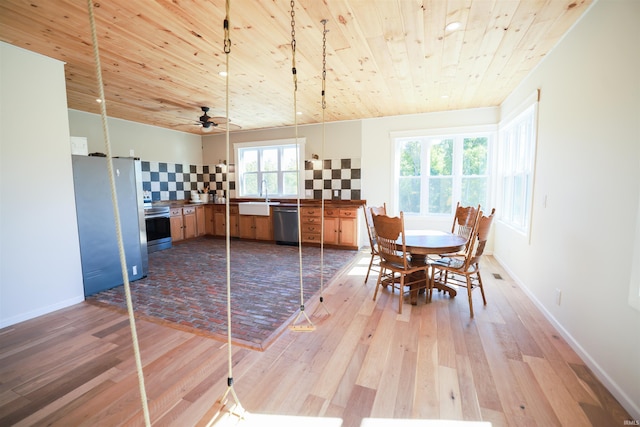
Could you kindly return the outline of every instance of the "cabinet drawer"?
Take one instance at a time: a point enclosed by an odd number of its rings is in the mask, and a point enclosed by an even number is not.
[[[301,216],[308,216],[312,217],[315,216],[320,217],[322,213],[322,209],[315,207],[302,207],[301,206],[300,211]]]
[[[301,231],[303,234],[306,233],[321,233],[321,225],[319,220],[317,224],[301,224]]]
[[[302,233],[302,242],[313,243],[321,243],[321,237],[319,233]]]
[[[357,209],[339,209],[339,216],[343,218],[353,218],[357,217]]]
[[[181,216],[182,214],[182,208],[171,208],[170,211],[170,216]]]
[[[194,214],[195,212],[196,207],[184,207],[182,211],[183,213],[183,215]]]
[[[336,217],[340,216],[340,212],[341,210],[337,208],[325,208],[325,216],[328,217]]]
[[[317,216],[319,217],[301,217],[301,223],[302,225],[309,224],[320,224],[321,222],[321,217]]]

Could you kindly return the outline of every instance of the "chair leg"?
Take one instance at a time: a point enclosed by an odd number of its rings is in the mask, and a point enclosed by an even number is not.
[[[484,289],[481,277],[479,270],[476,271],[476,272],[478,280],[478,285],[480,289],[484,305],[488,304],[487,303],[485,296]]]
[[[469,275],[465,275],[467,284],[467,289],[469,306],[470,310],[470,317],[473,318],[474,316],[473,306],[472,299],[472,288],[471,279]]]
[[[434,270],[432,266],[430,269],[431,271],[429,274],[429,268],[425,271],[427,283],[427,296],[426,300],[428,303],[431,302],[432,298],[434,279],[433,274],[434,276]]]
[[[399,298],[399,314],[402,314],[403,297],[404,291],[404,287],[405,275],[403,274],[402,273],[400,279]]]
[[[369,275],[374,261],[375,255],[373,254],[372,253],[368,269],[364,282],[366,284],[368,280]]]
[[[380,271],[376,284],[373,299],[374,302],[376,299],[379,288],[382,286],[382,280],[385,270],[385,269],[381,267]]]

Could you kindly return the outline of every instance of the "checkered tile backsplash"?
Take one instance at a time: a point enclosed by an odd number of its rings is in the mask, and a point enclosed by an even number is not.
[[[360,159],[326,159],[324,160],[313,160],[305,162],[305,185],[306,195],[311,190],[313,195],[312,199],[332,199],[337,198],[343,200],[361,200],[361,176]]]
[[[212,165],[193,165],[143,161],[141,162],[142,172],[143,190],[151,192],[153,201],[181,200],[190,199],[190,191],[195,190],[202,190],[207,186],[212,190],[228,190],[231,198],[237,198],[235,180],[235,165],[224,166]],[[331,160],[313,160],[305,162],[305,186],[307,198],[321,199],[322,195],[327,199],[331,199],[335,190],[339,199],[346,200],[361,200],[360,169],[360,159],[333,159]]]

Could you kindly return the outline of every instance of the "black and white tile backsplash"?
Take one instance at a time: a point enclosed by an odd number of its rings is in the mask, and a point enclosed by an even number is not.
[[[211,190],[219,190],[220,195],[226,194],[229,189],[229,197],[236,198],[235,171],[234,165],[193,165],[146,161],[141,162],[142,171],[143,191],[149,191],[153,201],[180,200],[190,199],[191,190],[204,190],[205,186]],[[321,199],[323,193],[325,199],[338,198],[344,200],[361,200],[360,167],[360,159],[332,159],[330,160],[313,160],[305,162],[305,198]]]
[[[326,159],[324,160],[311,160],[305,162],[305,188],[306,198],[321,199],[361,200],[361,176],[360,159]],[[308,195],[311,190],[312,195]]]

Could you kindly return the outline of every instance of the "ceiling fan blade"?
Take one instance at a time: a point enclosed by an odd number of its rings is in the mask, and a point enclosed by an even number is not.
[[[228,129],[230,130],[228,131],[233,131],[242,129],[241,126],[235,124],[229,123],[225,124],[220,124],[212,128],[211,131],[216,132],[224,132]]]
[[[208,117],[208,122],[211,122],[217,124],[223,124],[227,123],[227,119],[224,117],[217,116],[215,117]]]

